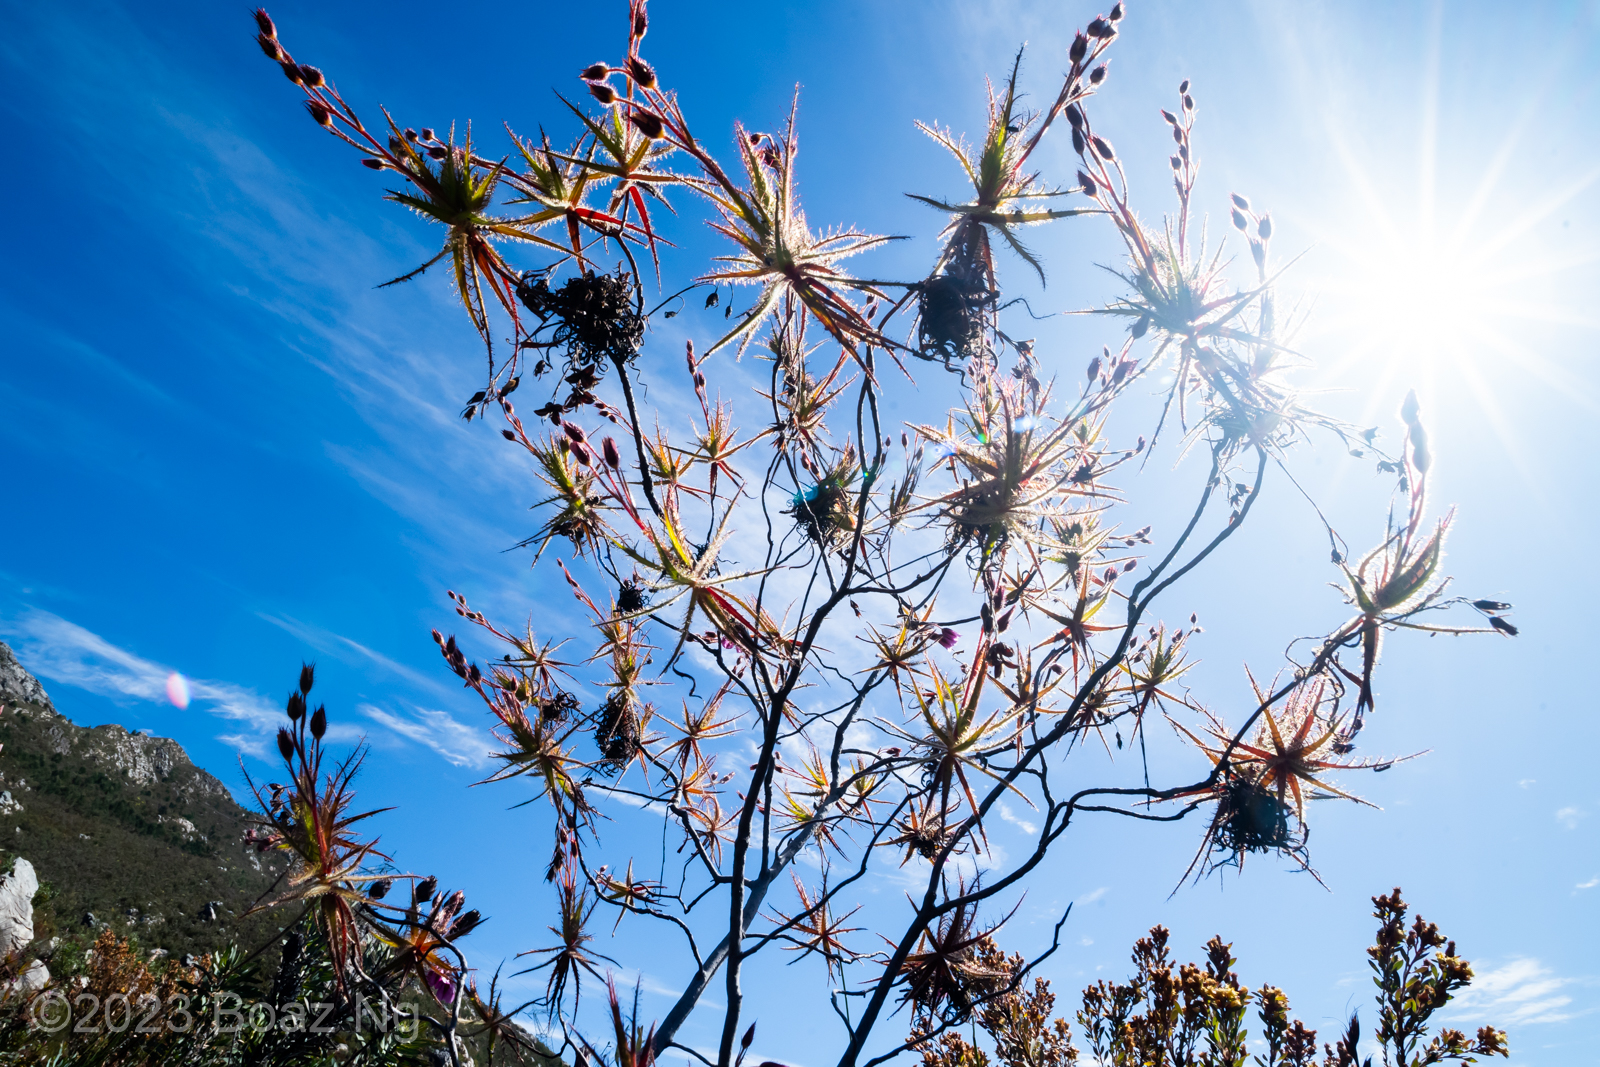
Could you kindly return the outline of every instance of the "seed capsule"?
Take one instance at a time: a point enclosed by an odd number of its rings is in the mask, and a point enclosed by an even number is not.
[[[652,140],[660,139],[664,132],[664,124],[658,116],[648,111],[635,110],[630,113],[630,120],[633,124],[643,135]]]
[[[616,92],[610,85],[603,83],[594,83],[589,86],[590,93],[602,106],[609,106],[616,102],[617,96]]]
[[[257,8],[254,14],[261,35],[271,39],[276,37],[275,25],[266,11],[262,8]]]
[[[1234,206],[1243,211],[1250,211],[1250,206],[1249,201],[1244,197],[1236,193],[1231,193],[1230,197]]]
[[[608,436],[602,440],[602,451],[606,464],[614,470],[620,468],[620,456],[617,444],[613,438]]]
[[[1145,315],[1140,317],[1135,323],[1130,331],[1132,338],[1136,340],[1142,338],[1148,330],[1151,321],[1149,316]]]
[[[315,121],[321,126],[328,127],[332,125],[332,112],[328,106],[316,100],[309,100],[304,103],[308,111]]]
[[[324,736],[327,726],[327,716],[324,708],[320,705],[312,715],[310,722],[310,730],[314,738],[319,740]]]
[[[1102,64],[1093,69],[1090,75],[1090,83],[1097,86],[1104,82],[1108,72],[1108,68],[1107,64]]]
[[[579,76],[581,80],[590,81],[599,81],[607,77],[610,72],[609,66],[604,62],[593,64],[581,71]]]
[[[1185,94],[1189,93],[1190,83],[1189,79],[1184,79],[1180,84],[1178,90],[1180,94]]]
[[[628,74],[635,84],[644,89],[654,89],[657,84],[657,76],[650,64],[636,56],[629,59],[628,64]]]
[[[1263,240],[1270,240],[1273,229],[1270,215],[1264,215],[1258,220],[1257,229],[1259,237]]]
[[[1069,60],[1075,64],[1082,62],[1088,51],[1088,38],[1080,31],[1075,36],[1072,44],[1069,48]]]
[[[326,84],[323,73],[319,69],[309,65],[301,65],[299,69],[302,78],[307,88],[320,88]]]
[[[1234,226],[1242,232],[1246,231],[1248,226],[1248,221],[1241,211],[1236,208],[1231,211],[1231,218]]]
[[[1113,22],[1120,21],[1125,15],[1125,9],[1123,4],[1119,2],[1112,9],[1108,16],[1108,20]]]
[[[1080,170],[1077,174],[1083,192],[1091,197],[1097,195],[1098,187],[1092,178]]]
[[[1085,150],[1086,146],[1086,142],[1082,130],[1076,127],[1072,129],[1072,141],[1075,152],[1081,156]]]
[[[1096,150],[1100,156],[1108,161],[1112,161],[1116,158],[1113,150],[1110,144],[1103,138],[1096,136],[1092,139]]]
[[[288,60],[283,60],[280,65],[286,77],[293,83],[297,85],[303,85],[303,76],[298,65]]]
[[[1076,103],[1068,105],[1065,113],[1069,124],[1075,129],[1080,128],[1083,124],[1084,118],[1080,107]]]
[[[268,58],[278,62],[283,62],[283,54],[280,46],[274,37],[264,34],[260,34],[256,38],[263,52]]]

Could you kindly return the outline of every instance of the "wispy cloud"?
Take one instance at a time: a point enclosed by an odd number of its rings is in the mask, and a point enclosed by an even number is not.
[[[420,672],[404,665],[352,639],[291,617],[282,617],[258,611],[258,617],[290,634],[316,650],[336,657],[345,662],[376,667],[384,672],[418,687],[433,690],[443,694],[459,693],[459,686],[448,687]]]
[[[1600,884],[1600,875],[1598,875],[1576,885],[1574,889],[1581,890],[1585,890],[1593,888]]]
[[[1498,1027],[1563,1022],[1593,1010],[1574,1006],[1574,998],[1564,991],[1582,983],[1578,980],[1557,976],[1535,958],[1518,958],[1498,967],[1477,972],[1471,986],[1451,1003],[1451,1021],[1489,1022]]]
[[[394,733],[432,749],[453,765],[481,768],[489,765],[492,750],[485,732],[464,725],[444,711],[415,707],[409,714],[397,714],[366,703],[357,708],[364,715]]]
[[[21,661],[33,674],[121,701],[166,702],[167,680],[174,670],[121,648],[80,626],[44,610],[31,609],[14,618],[0,620],[0,631],[13,638]],[[192,703],[208,713],[241,725],[242,729],[219,738],[239,750],[256,755],[265,755],[266,741],[279,724],[280,712],[276,703],[253,690],[227,682],[190,678],[188,684]]]
[[[1576,806],[1568,806],[1555,811],[1555,819],[1569,830],[1576,829],[1580,821],[1588,814]]]

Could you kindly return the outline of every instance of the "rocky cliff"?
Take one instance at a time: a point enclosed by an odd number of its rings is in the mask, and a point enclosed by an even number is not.
[[[245,912],[277,879],[284,862],[257,854],[244,838],[250,819],[219,780],[193,764],[177,741],[127,732],[121,725],[78,726],[58,712],[40,683],[17,660],[9,647],[0,641],[0,866],[24,856],[38,873],[34,944],[45,956],[86,944],[106,925],[137,938],[142,948],[179,954],[205,951],[235,940],[248,949],[272,937],[291,917],[268,913],[244,919]]]

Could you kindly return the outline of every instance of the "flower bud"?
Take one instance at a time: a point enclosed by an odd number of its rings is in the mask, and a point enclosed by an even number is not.
[[[1242,212],[1236,208],[1231,210],[1231,218],[1234,226],[1242,232],[1246,231],[1248,226],[1248,221]]]
[[[640,3],[634,15],[632,30],[634,39],[641,39],[646,35],[648,28],[648,18],[644,4]]]
[[[367,893],[367,897],[372,900],[380,900],[384,898],[393,886],[392,878],[380,878],[370,884]]]
[[[1258,220],[1257,229],[1258,235],[1263,241],[1270,240],[1273,228],[1270,215],[1264,215]]]
[[[1069,50],[1069,60],[1075,64],[1082,62],[1088,51],[1088,38],[1080,31],[1075,36]]]
[[[1185,111],[1193,111],[1195,108],[1194,98],[1186,93],[1183,97],[1182,101],[1183,107]]]
[[[1182,158],[1178,155],[1169,156],[1169,163],[1172,169],[1175,171],[1181,170],[1183,163]]]
[[[602,451],[606,465],[615,470],[620,468],[620,454],[615,440],[608,436],[602,442]]]
[[[1084,120],[1083,114],[1078,104],[1069,104],[1065,111],[1066,117],[1072,128],[1077,129],[1082,127]]]
[[[304,714],[306,706],[303,695],[298,692],[292,692],[288,698],[286,712],[291,721],[296,721]]]
[[[1185,94],[1189,93],[1190,83],[1189,79],[1184,79],[1180,84],[1178,90],[1180,94]]]
[[[265,34],[259,34],[256,39],[264,54],[270,59],[276,62],[283,62],[282,50],[275,38]]]
[[[290,760],[294,753],[294,743],[287,729],[280,728],[277,735],[277,745],[281,755],[286,761]]]
[[[424,127],[420,132],[421,138],[426,141],[432,141],[436,139],[434,131],[430,128]]]
[[[502,429],[501,431],[502,435],[506,440],[514,442],[516,441],[516,436],[514,432],[508,429]]]
[[[1116,30],[1105,18],[1097,18],[1090,22],[1085,31],[1089,37],[1100,39],[1108,39],[1115,36]]]
[[[1086,195],[1093,196],[1097,195],[1098,187],[1092,178],[1081,170],[1076,173],[1082,189]]]
[[[299,69],[302,78],[307,88],[322,88],[326,83],[323,73],[319,69],[309,65],[301,65]]]
[[[303,664],[300,674],[299,681],[299,689],[302,695],[309,693],[314,684],[314,664]]]
[[[590,65],[580,72],[579,78],[586,81],[600,81],[607,77],[611,69],[604,61]]]
[[[275,25],[266,11],[262,8],[259,8],[253,13],[261,35],[268,38],[276,38]]]
[[[1248,199],[1239,194],[1233,192],[1230,197],[1234,206],[1243,211],[1250,211],[1250,204]]]
[[[1085,150],[1086,144],[1083,132],[1080,128],[1074,127],[1071,132],[1071,135],[1074,151],[1081,156]]]
[[[587,448],[583,445],[573,441],[570,445],[569,450],[574,459],[579,463],[586,466],[590,464],[592,458]]]
[[[1095,148],[1099,155],[1108,161],[1114,161],[1116,157],[1110,144],[1103,138],[1097,136],[1092,139]]]
[[[1119,2],[1112,8],[1107,20],[1114,22],[1119,21],[1125,16],[1125,8],[1123,3]]]
[[[1087,380],[1092,383],[1098,379],[1101,371],[1101,358],[1098,356],[1092,358],[1087,367]]]
[[[1184,132],[1182,128],[1174,125],[1172,132],[1174,141],[1181,146],[1184,140]]]
[[[473,909],[460,916],[451,927],[448,934],[450,940],[458,939],[465,936],[482,923],[483,919],[481,914],[477,909]]]
[[[630,114],[629,118],[633,125],[646,137],[653,140],[660,139],[664,132],[664,124],[658,116],[651,112],[635,109]]]
[[[1130,334],[1134,340],[1141,339],[1147,332],[1151,321],[1149,315],[1144,315],[1139,318],[1130,330]]]
[[[574,423],[563,420],[561,424],[561,428],[564,434],[574,443],[583,443],[585,438],[584,431]]]
[[[427,153],[430,158],[434,160],[444,160],[449,154],[447,149],[441,146],[436,145],[428,148]]]
[[[1416,423],[1420,412],[1420,405],[1414,390],[1410,390],[1403,402],[1401,412],[1402,419],[1409,425]]]
[[[590,93],[601,105],[608,106],[614,104],[617,98],[616,91],[607,83],[594,83],[589,86]]]
[[[373,170],[381,170],[386,168],[384,162],[376,158],[368,157],[361,160],[362,165]]]
[[[286,77],[293,83],[297,85],[303,85],[303,76],[298,65],[288,60],[283,60],[280,64]]]
[[[627,69],[628,75],[636,85],[643,89],[654,89],[658,83],[656,74],[651,65],[639,57],[635,56],[629,59]]]
[[[419,904],[430,899],[434,894],[437,888],[437,878],[433,876],[428,876],[415,884],[413,896],[413,902]]]
[[[1135,365],[1135,360],[1124,360],[1118,362],[1113,372],[1112,379],[1113,384],[1120,384]]]
[[[320,101],[314,100],[306,100],[305,105],[308,112],[319,125],[326,127],[332,127],[332,114],[331,109]]]
[[[1108,72],[1108,68],[1107,64],[1102,63],[1092,71],[1089,78],[1091,85],[1097,86],[1104,82]]]
[[[314,738],[319,740],[324,736],[327,726],[327,717],[324,707],[319,705],[312,715],[310,722],[310,730]]]
[[[1479,599],[1472,602],[1472,606],[1480,610],[1493,612],[1511,610],[1512,605],[1508,603],[1490,600]]]
[[[1512,637],[1518,636],[1519,628],[1505,619],[1495,616],[1489,619],[1491,625],[1494,629]]]
[[[1264,270],[1266,265],[1266,248],[1264,244],[1258,240],[1251,240],[1250,244],[1252,256],[1258,268]]]

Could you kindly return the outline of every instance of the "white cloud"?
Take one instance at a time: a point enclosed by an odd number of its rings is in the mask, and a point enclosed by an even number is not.
[[[114,645],[90,631],[44,610],[30,609],[14,619],[0,620],[0,630],[17,640],[19,657],[29,671],[45,678],[115,699],[166,702],[166,683],[174,669],[143,658]],[[281,714],[277,704],[257,692],[231,683],[192,678],[188,679],[191,701],[211,714],[242,725],[243,731],[220,738],[240,750],[260,754],[264,749],[264,738],[277,728]]]
[[[1559,977],[1534,958],[1518,958],[1498,967],[1477,972],[1471,986],[1451,1002],[1450,1021],[1466,1021],[1475,1024],[1489,1023],[1501,1028],[1520,1025],[1563,1022],[1589,1011],[1573,1007],[1573,997],[1564,991],[1576,983],[1573,979]]]
[[[1581,819],[1585,817],[1587,813],[1574,806],[1567,806],[1555,812],[1555,818],[1569,830],[1576,829]]]
[[[362,714],[396,734],[431,748],[453,765],[480,768],[490,765],[492,748],[487,733],[462,724],[444,711],[415,707],[409,715],[400,715],[363,703],[357,707]]]
[[[1091,904],[1103,898],[1109,891],[1109,886],[1103,886],[1095,889],[1082,897],[1078,898],[1075,903],[1081,905],[1086,905]]]
[[[1002,819],[1019,827],[1025,834],[1032,835],[1037,833],[1037,826],[1032,822],[1018,817],[1006,803],[1002,801],[998,806],[999,813]]]
[[[1598,875],[1578,884],[1574,887],[1578,890],[1585,890],[1593,888],[1600,884],[1600,875]]]

